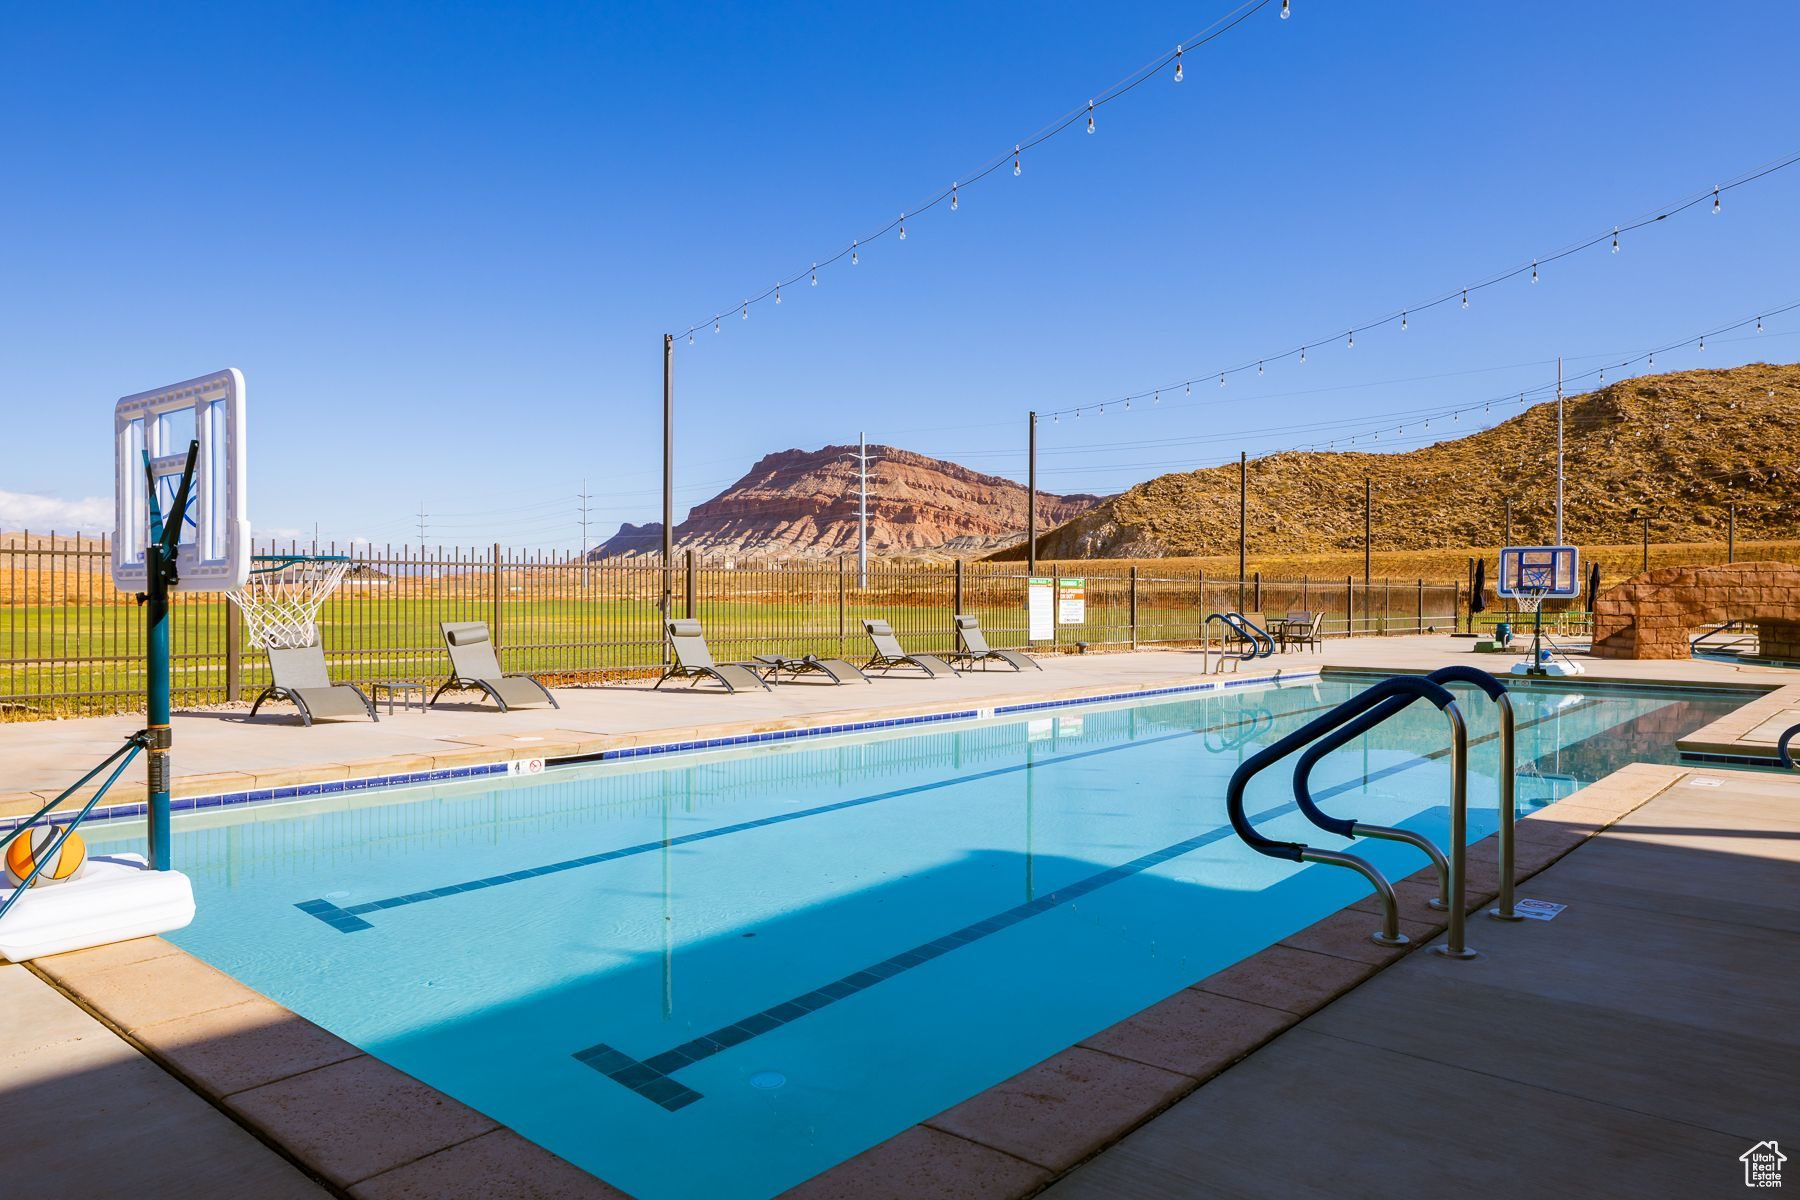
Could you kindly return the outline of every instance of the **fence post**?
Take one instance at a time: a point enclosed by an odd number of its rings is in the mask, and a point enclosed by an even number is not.
[[[838,569],[837,591],[838,657],[843,658],[847,652],[846,572],[844,556],[840,554],[837,559]]]
[[[959,558],[954,563],[954,594],[953,605],[955,614],[964,613],[965,561]]]
[[[493,643],[497,650],[504,645],[501,630],[501,619],[502,570],[501,565],[502,546],[497,542],[493,544],[491,557],[490,634]]]
[[[1424,633],[1423,619],[1424,615],[1424,580],[1420,578],[1417,585],[1417,612],[1415,632]]]
[[[1353,576],[1346,575],[1346,637],[1353,637]]]
[[[226,612],[225,643],[225,698],[227,702],[236,702],[240,697],[241,687],[242,631],[241,615],[235,603],[226,597],[223,601]]]
[[[694,619],[697,609],[696,586],[696,551],[691,547],[685,551],[684,560],[685,575],[684,614],[688,619]]]
[[[1262,586],[1262,574],[1259,570],[1254,577],[1254,589],[1253,593],[1254,599],[1253,610],[1260,613],[1263,607]]]
[[[1206,585],[1204,569],[1198,573],[1197,584],[1197,634],[1202,642],[1203,649],[1206,643],[1207,632],[1206,627]]]
[[[1138,649],[1138,583],[1139,573],[1137,565],[1132,565],[1129,569],[1129,614],[1131,647],[1134,651]]]

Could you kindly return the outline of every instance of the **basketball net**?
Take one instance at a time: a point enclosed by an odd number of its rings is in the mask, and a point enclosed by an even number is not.
[[[324,602],[335,590],[350,566],[348,558],[288,556],[254,559],[252,572],[243,586],[227,594],[244,616],[253,643],[265,648],[286,649],[305,647],[317,641],[317,616]]]

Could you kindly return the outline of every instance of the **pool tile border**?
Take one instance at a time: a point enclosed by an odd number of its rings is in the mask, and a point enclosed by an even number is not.
[[[469,1110],[453,1099],[350,1046],[348,1058],[333,1050],[334,1036],[157,937],[39,959],[28,966],[141,1051],[308,1173],[344,1195],[404,1193],[414,1179],[455,1179],[454,1190],[433,1192],[451,1200],[531,1191],[617,1200],[626,1194]],[[1385,951],[1367,944],[1371,900],[1359,901],[1206,979],[791,1189],[789,1200],[904,1200],[924,1194],[965,1194],[975,1179],[983,1196],[1022,1200],[1100,1152],[1321,1007],[1434,937],[1444,924],[1423,902],[1435,890],[1428,870],[1398,883],[1410,947]],[[1521,882],[1680,781],[1704,772],[1682,766],[1632,764],[1520,821],[1517,876]],[[174,1034],[203,1010],[214,1019],[239,1007],[258,1016],[257,1030],[315,1043],[320,1062],[293,1060],[222,1089],[212,1072],[197,1070],[189,1041]],[[370,1118],[358,1124],[363,1162],[381,1164],[364,1178],[348,1181],[342,1161],[318,1141],[316,1105],[290,1100],[318,1088],[309,1075],[367,1075],[374,1087],[323,1090],[333,1106],[365,1106]],[[163,982],[176,955],[197,971],[219,976],[208,998]],[[421,1141],[417,1122],[392,1119],[396,1100],[407,1112],[434,1113],[433,1134]],[[1082,1134],[1078,1155],[1044,1134],[1074,1121]],[[1471,912],[1488,902],[1492,890],[1478,882],[1469,895]],[[1493,856],[1495,838],[1471,846],[1471,864]],[[1195,1038],[1211,1038],[1198,1062],[1192,1053]],[[1211,1017],[1224,1011],[1224,1032]],[[1208,1023],[1192,1027],[1196,1010]]]
[[[722,734],[710,737],[684,737],[554,755],[533,755],[518,750],[508,758],[460,765],[344,777],[345,763],[290,769],[287,773],[306,781],[279,786],[179,796],[171,800],[171,813],[190,813],[231,806],[298,800],[374,789],[427,785],[500,775],[533,774],[530,763],[546,768],[634,760],[676,753],[709,751],[959,721],[996,718],[1035,711],[1205,692],[1234,687],[1280,683],[1319,676],[1319,666],[1292,671],[1278,669],[1268,674],[1052,698],[984,707],[958,707],[941,711]],[[96,807],[87,819],[96,821],[146,816],[147,803],[136,800]],[[26,822],[30,814],[0,815],[0,834]],[[49,814],[52,824],[73,820],[73,808]],[[391,761],[421,762],[422,756],[408,754]],[[207,776],[191,781],[204,788]],[[306,779],[307,775],[329,775],[337,777]],[[659,731],[635,736],[657,738]],[[49,797],[36,796],[38,806]],[[0,798],[19,802],[19,796]]]

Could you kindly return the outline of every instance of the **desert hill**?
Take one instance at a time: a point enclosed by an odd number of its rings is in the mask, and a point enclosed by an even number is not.
[[[1572,543],[1629,543],[1638,536],[1640,516],[1649,516],[1657,542],[1722,541],[1734,503],[1739,539],[1791,537],[1800,513],[1800,364],[1753,364],[1725,370],[1701,370],[1632,378],[1565,401],[1565,540]],[[1402,453],[1283,452],[1249,462],[1249,545],[1257,553],[1317,553],[1362,547],[1364,479],[1374,481],[1373,543],[1384,551],[1501,545],[1507,498],[1513,499],[1513,542],[1550,541],[1554,531],[1556,404],[1542,402],[1487,430]],[[1151,479],[1040,536],[1039,557],[1051,559],[1189,556],[1235,553],[1238,535],[1239,466],[1231,464]],[[1000,558],[1023,558],[1023,545],[995,554]]]
[[[676,547],[711,553],[736,553],[770,557],[827,556],[856,550],[858,531],[858,467],[850,446],[828,446],[812,451],[793,449],[764,456],[745,476],[717,496],[697,506],[674,531]],[[964,555],[985,553],[1023,539],[1027,491],[1018,483],[895,447],[871,445],[868,452],[878,456],[869,467],[869,542],[872,553]],[[595,559],[660,552],[661,525],[626,525],[589,555]],[[1064,523],[1100,502],[1101,496],[1059,496],[1038,492],[1038,509],[1041,528]]]

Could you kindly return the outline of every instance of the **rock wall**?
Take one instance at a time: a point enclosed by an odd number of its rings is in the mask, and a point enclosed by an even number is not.
[[[1735,620],[1756,623],[1765,657],[1800,657],[1800,567],[1774,562],[1752,562],[1710,566],[1665,568],[1647,572],[1605,591],[1596,599],[1593,653],[1597,658],[1686,659],[1691,655],[1690,634],[1697,628]]]

